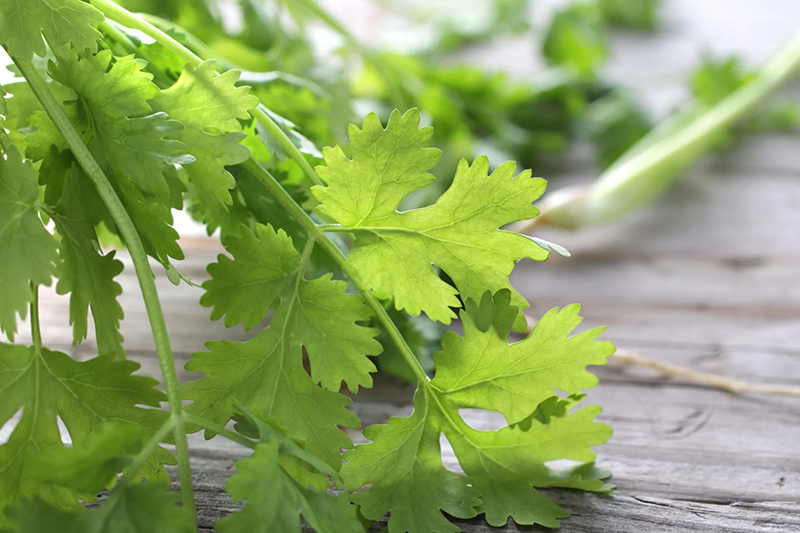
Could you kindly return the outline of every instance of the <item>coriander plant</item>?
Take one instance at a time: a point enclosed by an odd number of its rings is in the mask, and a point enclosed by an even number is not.
[[[612,430],[596,420],[600,407],[581,407],[582,392],[598,382],[586,366],[604,364],[614,346],[596,340],[600,330],[572,334],[581,319],[576,305],[547,312],[524,339],[509,344],[511,330],[524,331],[526,301],[508,281],[519,259],[545,260],[548,244],[501,228],[534,217],[545,182],[507,163],[490,172],[486,157],[459,163],[450,185],[431,206],[399,212],[400,202],[430,183],[440,151],[426,146],[432,134],[415,109],[392,113],[385,125],[374,114],[349,130],[349,147],[317,150],[289,122],[265,106],[239,80],[239,72],[197,55],[172,35],[109,0],[1,0],[0,42],[13,62],[17,79],[1,88],[0,115],[0,328],[13,344],[18,320],[30,318],[32,345],[0,344],[0,424],[16,424],[0,450],[0,528],[8,531],[129,532],[188,532],[198,530],[186,434],[199,431],[229,439],[253,451],[236,468],[226,487],[233,500],[248,503],[214,525],[221,532],[299,532],[302,518],[318,532],[355,532],[388,514],[390,532],[458,532],[449,519],[483,516],[490,525],[501,526],[509,521],[555,527],[567,513],[537,490],[548,486],[605,492],[607,472],[594,466],[592,447],[607,442]],[[185,208],[211,228],[219,228],[227,253],[210,266],[200,302],[228,326],[269,324],[245,342],[212,341],[186,365],[205,377],[179,385],[150,261],[180,281],[172,261],[184,258],[170,211]],[[374,362],[384,351],[400,357],[417,383],[413,414],[363,430],[370,443],[354,447],[344,428],[360,427],[341,385],[353,393],[373,385]],[[140,365],[127,359],[119,327],[123,314],[116,280],[124,265],[101,243],[122,242],[130,255],[142,291],[161,368],[161,382],[134,374]],[[46,348],[39,327],[38,288],[55,282],[58,293],[69,296],[69,319],[76,344],[87,338],[90,309],[99,354],[86,362]],[[410,345],[408,314],[446,324],[459,316],[464,332],[444,334],[431,377]],[[459,413],[464,407],[500,412],[508,424],[497,431],[477,431]],[[463,474],[445,469],[439,446],[443,434],[454,448]],[[169,492],[167,465],[176,465],[181,494]],[[548,464],[563,458],[578,464],[559,471]],[[101,505],[85,509],[105,487],[110,491]],[[57,420],[69,431],[72,446],[63,445]]]

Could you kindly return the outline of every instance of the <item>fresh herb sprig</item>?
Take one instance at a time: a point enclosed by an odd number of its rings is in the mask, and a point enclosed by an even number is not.
[[[364,531],[363,518],[377,520],[390,511],[389,531],[458,531],[443,513],[463,519],[483,514],[490,524],[521,523],[555,527],[567,513],[536,490],[547,486],[606,492],[608,472],[594,467],[592,448],[610,438],[610,427],[595,420],[599,407],[577,407],[596,379],[585,367],[604,363],[615,348],[596,339],[601,329],[572,335],[580,321],[577,305],[548,312],[525,339],[509,345],[510,329],[524,330],[526,301],[508,282],[518,259],[545,260],[547,244],[500,228],[533,217],[545,183],[508,163],[490,173],[486,157],[459,163],[451,184],[431,206],[400,213],[399,203],[434,180],[428,172],[441,153],[426,146],[432,134],[415,109],[392,113],[385,125],[373,114],[349,130],[350,154],[337,147],[318,152],[297,130],[238,81],[239,75],[202,56],[204,47],[188,48],[167,31],[107,0],[47,2],[35,0],[0,4],[0,40],[21,79],[2,87],[0,135],[0,328],[13,342],[17,321],[30,313],[32,345],[0,344],[0,424],[21,412],[8,441],[0,446],[0,527],[21,531],[196,531],[197,525],[186,432],[204,430],[254,450],[226,485],[232,499],[249,503],[215,524],[220,531],[300,531],[300,517],[320,532]],[[185,204],[222,233],[226,251],[209,267],[201,302],[228,325],[256,326],[272,314],[268,325],[246,342],[211,342],[186,365],[207,375],[180,387],[149,257],[172,275],[183,254],[170,212]],[[389,343],[417,381],[414,414],[364,430],[371,443],[354,447],[344,428],[360,426],[340,385],[354,392],[372,385],[373,362],[383,349],[378,337]],[[104,251],[100,233],[122,242],[131,256],[145,302],[161,368],[163,394],[156,380],[135,375],[138,365],[125,357],[117,277],[123,268],[114,251]],[[58,292],[69,295],[75,344],[86,338],[91,308],[99,355],[85,362],[46,348],[39,327],[38,288],[57,281]],[[396,319],[402,312],[446,323],[460,315],[464,334],[447,333],[433,359],[437,370],[431,380]],[[458,414],[464,407],[502,412],[508,424],[498,431],[475,431]],[[453,445],[464,475],[444,469],[438,442],[443,433]],[[166,492],[167,465],[177,464],[181,496]],[[83,509],[105,486],[111,491],[101,506]],[[579,462],[563,472],[547,465],[560,458]],[[63,445],[57,420],[69,430],[72,446]],[[336,498],[326,491],[334,484],[347,490]],[[174,443],[175,457],[161,446]]]

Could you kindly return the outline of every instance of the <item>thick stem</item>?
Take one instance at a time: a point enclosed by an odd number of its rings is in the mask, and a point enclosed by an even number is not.
[[[168,398],[170,411],[175,418],[174,434],[183,502],[184,507],[189,508],[194,516],[195,510],[188,447],[184,421],[181,416],[182,408],[178,379],[163,313],[160,304],[152,270],[138,233],[130,217],[105,174],[81,139],[58,102],[32,64],[12,57],[15,64],[85,172],[89,176],[111,215],[129,251],[141,289],[151,327]]]
[[[542,217],[515,225],[514,230],[520,233],[528,233],[537,223],[572,229],[608,221],[634,210],[654,198],[691,166],[699,157],[714,147],[719,135],[745,116],[800,69],[800,31],[798,31],[757,71],[755,77],[717,105],[703,112],[682,127],[680,117],[656,128],[609,168],[605,170],[591,186],[562,189],[548,196],[541,205]]]
[[[203,59],[176,40],[152,24],[128,11],[110,0],[91,0],[92,4],[103,12],[106,17],[120,24],[143,32],[176,54],[189,64],[197,67],[202,63]],[[311,182],[317,186],[322,183],[303,155],[283,130],[261,107],[252,110],[251,114],[278,142],[281,146],[301,168]]]
[[[345,255],[324,233],[311,218],[294,200],[280,184],[274,176],[256,162],[251,159],[242,165],[261,181],[281,205],[326,252],[346,274],[371,308],[386,331],[419,381],[423,383],[431,381],[380,301],[364,286],[356,272],[347,265]]]

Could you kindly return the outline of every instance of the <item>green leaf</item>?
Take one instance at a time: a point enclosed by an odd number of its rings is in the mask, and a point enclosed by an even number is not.
[[[17,315],[24,319],[33,297],[32,284],[49,286],[52,276],[56,273],[59,261],[56,239],[47,231],[38,215],[39,192],[35,172],[30,160],[23,160],[17,149],[8,141],[8,137],[0,131],[0,145],[5,153],[5,158],[0,153],[0,288],[0,329],[13,341],[16,330]]]
[[[68,56],[60,57],[57,65],[51,63],[50,69],[52,77],[73,90],[79,99],[66,102],[68,113],[93,155],[117,189],[142,239],[147,252],[166,265],[169,256],[180,260],[185,256],[177,243],[178,233],[171,227],[173,220],[169,208],[181,208],[183,186],[175,175],[175,164],[190,164],[195,159],[186,153],[187,147],[175,138],[184,129],[180,122],[171,119],[163,112],[153,113],[148,101],[158,93],[158,89],[151,81],[152,75],[143,70],[145,63],[130,56],[114,58],[109,50],[104,50],[94,55],[79,55],[73,50]]]
[[[164,410],[139,407],[140,405],[158,407],[167,397],[153,386],[157,383],[154,379],[130,375],[140,366],[131,361],[114,361],[109,357],[99,357],[83,362],[75,361],[66,354],[41,348],[0,344],[0,425],[6,424],[19,409],[23,413],[8,441],[0,447],[0,527],[9,523],[2,509],[22,499],[39,498],[68,511],[82,508],[78,500],[92,501],[96,495],[37,481],[26,473],[30,463],[25,459],[30,452],[48,454],[64,448],[56,419],[61,418],[69,433],[74,447],[82,449],[91,435],[96,434],[107,421],[123,422],[141,427],[151,434],[161,426],[167,414]],[[162,464],[174,464],[174,460],[167,450],[159,449],[143,468],[142,475],[150,479],[170,479]]]
[[[396,307],[415,315],[425,312],[431,319],[448,324],[455,315],[451,308],[462,306],[457,297],[479,299],[486,290],[494,292],[505,288],[513,291],[515,304],[522,309],[529,305],[511,286],[508,278],[518,260],[525,257],[535,260],[545,260],[549,253],[527,237],[498,229],[506,224],[535,217],[539,211],[530,204],[544,192],[545,180],[530,178],[530,171],[514,177],[515,164],[507,162],[489,175],[488,159],[480,157],[470,166],[464,160],[460,163],[450,188],[431,206],[399,213],[396,208],[406,196],[430,183],[434,177],[424,172],[434,165],[440,155],[438,150],[423,147],[433,131],[427,127],[419,128],[419,112],[414,109],[402,115],[394,111],[385,130],[375,114],[365,118],[363,130],[351,125],[349,132],[354,157],[348,160],[340,147],[325,149],[325,166],[317,169],[326,186],[311,189],[320,202],[319,212],[334,219],[356,236],[348,262],[366,287],[383,299],[393,298]],[[442,280],[432,268],[432,263],[446,272],[455,283],[455,288]]]
[[[86,511],[82,509],[78,512],[59,509],[39,500],[23,502],[12,511],[12,516],[19,528],[19,533],[40,533],[46,531],[57,531],[61,533],[189,533],[196,531],[196,518],[190,514],[188,509],[176,507],[180,497],[178,493],[167,491],[167,484],[151,482],[127,487],[121,492],[113,493],[109,500],[100,507]]]
[[[29,457],[30,464],[26,466],[26,475],[40,482],[70,488],[82,493],[98,493],[115,481],[117,474],[130,464],[143,447],[148,432],[138,426],[113,422],[102,424],[100,431],[89,435],[80,448],[58,448],[50,450],[45,454],[32,453]]]
[[[123,264],[115,258],[115,251],[105,254],[101,254],[90,202],[94,199],[96,193],[89,179],[75,161],[71,161],[66,173],[62,194],[53,216],[56,227],[62,238],[59,248],[62,260],[59,270],[58,294],[70,294],[70,322],[73,326],[73,341],[76,345],[86,338],[88,310],[91,306],[94,321],[98,353],[102,355],[110,354],[115,359],[124,359],[123,338],[119,330],[120,322],[125,314],[117,299],[122,291],[121,286],[113,279],[123,271]]]
[[[183,397],[195,401],[187,409],[196,415],[224,424],[233,413],[237,402],[245,408],[273,418],[294,437],[306,442],[310,451],[338,469],[340,462],[339,448],[350,448],[351,440],[335,426],[357,427],[358,418],[344,408],[351,400],[337,393],[343,380],[353,392],[360,386],[371,386],[375,367],[366,356],[379,354],[381,346],[374,338],[378,331],[355,324],[369,319],[370,313],[358,295],[345,294],[346,282],[331,280],[330,274],[308,282],[303,276],[309,256],[299,259],[285,233],[275,231],[269,226],[257,225],[255,235],[245,229],[225,242],[234,259],[220,257],[219,262],[208,267],[213,278],[203,285],[207,291],[200,303],[213,307],[212,316],[218,317],[231,312],[236,323],[243,319],[246,325],[263,320],[272,304],[280,302],[269,326],[247,342],[208,342],[209,352],[195,354],[186,366],[187,370],[205,372],[209,376],[185,385]],[[303,349],[308,353],[312,376],[303,369]]]
[[[93,52],[97,50],[97,41],[102,36],[92,25],[104,22],[104,15],[90,4],[79,0],[60,0],[56,2],[45,0],[0,0],[0,45],[4,46],[10,55],[25,61],[31,60],[34,54],[44,57],[46,53],[46,48],[42,38],[42,33],[48,43],[58,51],[65,51],[71,44],[80,50],[87,48]]]
[[[369,484],[369,490],[358,492],[351,497],[366,518],[379,521],[387,512],[391,512],[388,531],[392,533],[416,532],[437,533],[454,533],[461,530],[443,516],[442,511],[459,518],[470,518],[477,515],[476,507],[480,505],[479,492],[471,487],[466,477],[447,470],[442,463],[440,443],[441,421],[437,407],[430,397],[428,386],[424,385],[416,393],[414,401],[414,413],[408,418],[391,417],[386,425],[370,426],[364,430],[364,437],[374,441],[367,445],[360,445],[346,454],[342,475],[349,490],[354,491]]]
[[[279,531],[288,533],[301,532],[301,515],[312,528],[319,533],[362,533],[364,529],[357,516],[355,507],[351,505],[346,495],[335,497],[327,493],[306,489],[291,477],[280,465],[279,440],[272,438],[258,445],[250,457],[236,463],[237,473],[226,483],[226,489],[231,495],[234,502],[247,500],[247,504],[243,509],[224,518],[215,524],[215,528],[224,533],[270,533]]]
[[[572,411],[584,396],[578,394],[562,400],[555,392],[592,387],[597,380],[584,370],[587,364],[602,364],[614,348],[610,343],[593,341],[599,331],[591,331],[568,338],[578,321],[575,307],[546,314],[526,339],[508,346],[508,334],[517,314],[507,290],[493,295],[486,294],[479,303],[469,300],[461,317],[464,324],[464,338],[450,332],[443,341],[443,351],[433,356],[437,367],[435,380],[420,385],[415,397],[413,414],[407,418],[392,418],[386,425],[368,427],[363,434],[373,442],[347,452],[341,474],[348,489],[354,492],[367,484],[371,487],[352,496],[367,518],[377,520],[390,511],[389,528],[390,533],[459,532],[439,511],[464,519],[483,512],[489,525],[504,526],[509,517],[518,523],[559,527],[558,520],[568,513],[539,493],[536,488],[558,486],[605,492],[610,488],[601,481],[608,473],[591,465],[595,455],[590,448],[609,440],[611,428],[594,420],[601,410],[597,406]],[[465,423],[458,410],[465,408],[478,408],[501,412],[512,423],[496,431],[478,431]],[[442,433],[452,445],[464,476],[443,469],[439,444]],[[545,464],[562,458],[587,463],[565,471],[554,471]]]
[[[579,2],[559,11],[555,14],[542,44],[542,53],[548,64],[563,67],[582,77],[593,77],[598,67],[609,57],[609,52],[605,27],[600,9],[595,2]]]
[[[168,113],[170,117],[179,121],[185,126],[178,138],[187,145],[196,162],[185,166],[189,177],[195,185],[204,203],[213,211],[223,210],[232,203],[229,190],[234,188],[235,180],[224,166],[242,163],[250,157],[249,149],[239,143],[245,137],[239,120],[249,119],[249,112],[258,105],[258,99],[249,94],[249,87],[235,87],[240,74],[236,71],[228,71],[221,75],[216,74],[214,61],[206,61],[196,68],[187,64],[179,80],[170,88],[159,92],[152,103],[154,109]]]
[[[709,55],[705,55],[702,64],[692,74],[690,80],[690,86],[693,96],[701,106],[711,107],[719,103],[735,91],[751,81],[754,77],[754,73],[749,73],[744,70],[736,57],[730,57],[726,59],[715,59]]]
[[[168,119],[166,112],[153,113],[148,101],[158,94],[158,89],[151,81],[152,75],[144,71],[145,63],[130,56],[115,58],[109,50],[103,50],[94,55],[80,55],[73,50],[68,57],[59,58],[58,64],[50,63],[50,72],[53,78],[70,88],[79,96],[78,104],[91,118],[90,124],[92,141],[96,143],[101,160],[120,178],[128,179],[138,187],[145,198],[169,197],[169,186],[163,174],[166,168],[174,165],[191,163],[194,159],[186,154],[186,145],[174,139],[183,129],[181,123]]]
[[[217,263],[209,265],[208,271],[212,279],[202,284],[206,292],[201,299],[201,304],[213,308],[211,316],[215,320],[225,315],[225,325],[230,327],[242,321],[247,330],[264,320],[270,308],[281,299],[281,309],[287,308],[286,335],[297,337],[296,342],[304,346],[309,358],[312,378],[326,389],[337,392],[343,380],[351,391],[356,392],[359,386],[372,387],[370,373],[375,371],[375,366],[364,356],[380,354],[382,346],[374,339],[378,330],[361,326],[356,323],[368,320],[372,314],[359,295],[345,294],[347,283],[331,280],[331,274],[310,281],[303,278],[306,265],[294,249],[290,238],[283,232],[258,224],[256,228],[257,235],[243,227],[239,235],[227,237],[225,244],[233,259],[220,254]]]
[[[497,411],[505,416],[509,424],[518,422],[530,414],[557,389],[570,394],[576,394],[597,384],[597,378],[585,369],[587,365],[602,365],[615,349],[611,343],[595,341],[604,328],[594,329],[569,337],[581,321],[578,304],[548,311],[524,340],[508,345],[508,334],[516,313],[509,313],[509,293],[504,291],[493,296],[485,294],[480,306],[483,310],[487,301],[491,303],[494,311],[491,316],[501,320],[485,331],[480,330],[475,303],[468,303],[468,313],[462,313],[463,337],[453,332],[446,333],[442,341],[442,352],[434,355],[437,370],[433,385],[446,392],[449,401],[460,408],[476,408]]]
[[[622,28],[630,28],[639,30],[650,31],[655,30],[658,24],[658,11],[662,0],[598,0],[598,5],[602,14],[603,19],[610,25]]]

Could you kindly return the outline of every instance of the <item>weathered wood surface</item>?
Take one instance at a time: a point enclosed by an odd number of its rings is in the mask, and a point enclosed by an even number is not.
[[[586,327],[609,325],[604,338],[653,358],[758,383],[800,385],[800,137],[771,135],[747,140],[724,153],[708,158],[687,176],[686,180],[654,205],[618,223],[572,234],[551,230],[541,231],[541,236],[569,247],[573,258],[553,258],[545,264],[521,263],[512,280],[531,301],[534,316],[552,307],[581,301]],[[587,400],[605,407],[601,418],[615,429],[611,443],[598,449],[598,464],[612,469],[618,492],[608,497],[555,490],[548,493],[572,513],[562,527],[563,532],[800,531],[800,400],[782,397],[738,396],[663,377],[649,370],[613,365],[596,369],[601,382]],[[749,61],[760,61],[800,23],[800,5],[795,0],[675,1],[667,1],[666,28],[658,39],[626,36],[616,40],[619,56],[609,69],[612,75],[640,77],[690,68],[704,43],[720,53],[740,52]],[[208,340],[248,338],[246,332],[209,322],[208,311],[198,305],[200,290],[186,286],[173,287],[160,275],[158,281],[176,357],[180,366]],[[220,440],[205,441],[196,434],[191,440],[201,526],[210,530],[215,520],[235,507],[221,490],[242,451]],[[143,364],[142,373],[158,376],[159,371],[138,288],[129,263],[122,277],[125,339],[129,355]],[[352,407],[365,424],[384,422],[389,416],[409,413],[410,387],[382,379],[374,390],[361,393]],[[67,299],[43,293],[42,316],[45,343],[84,358],[95,355],[91,340],[72,348]],[[192,238],[182,242],[188,257],[180,269],[199,282],[220,246],[211,240]],[[506,64],[531,69],[529,47],[507,42],[500,60],[491,55],[495,68]],[[560,175],[552,177],[556,187],[593,179],[584,159],[578,158]],[[471,411],[467,421],[476,427],[490,429],[499,422],[492,416]],[[480,520],[457,522],[468,532],[490,531]],[[448,467],[458,467],[445,442],[445,461]],[[535,531],[509,524],[504,531]]]

